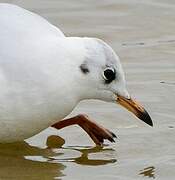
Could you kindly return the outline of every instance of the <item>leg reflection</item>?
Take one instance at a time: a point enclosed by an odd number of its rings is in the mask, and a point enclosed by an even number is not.
[[[118,160],[111,158],[113,159],[104,160],[106,159],[90,159],[88,156],[89,154],[94,153],[100,153],[106,151],[114,151],[114,150],[110,148],[106,148],[97,146],[92,148],[86,149],[73,149],[78,151],[81,152],[81,156],[77,158],[74,158],[73,161],[74,162],[78,164],[85,165],[97,166],[98,165],[103,165],[111,163],[114,163]]]
[[[109,148],[98,146],[94,147],[63,147],[60,149],[65,150],[72,150],[77,151],[81,153],[81,155],[80,157],[70,158],[65,158],[61,159],[58,157],[54,157],[50,160],[54,162],[54,160],[60,162],[72,162],[83,165],[88,165],[93,166],[104,165],[110,163],[115,163],[117,160],[114,158],[107,159],[99,158],[98,157],[98,153],[102,153],[105,152],[109,153],[109,157],[111,156],[111,152],[115,151],[114,149],[110,148]],[[95,154],[97,158],[89,158],[90,153],[91,154]],[[104,156],[105,158],[105,155]]]

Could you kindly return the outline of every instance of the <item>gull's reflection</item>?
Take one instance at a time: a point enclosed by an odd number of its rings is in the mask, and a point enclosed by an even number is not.
[[[53,179],[57,177],[65,176],[62,171],[66,168],[66,162],[73,162],[82,165],[87,165],[94,166],[103,165],[116,162],[116,158],[111,158],[112,154],[110,153],[116,152],[112,149],[107,147],[77,147],[79,146],[73,147],[61,147],[64,143],[64,139],[57,137],[53,136],[48,138],[47,147],[43,149],[36,147],[31,146],[25,142],[5,144],[0,144],[0,179]],[[71,157],[73,151],[77,152],[75,157]],[[65,154],[67,158],[60,158],[64,156]],[[69,153],[71,154],[67,153],[67,149]],[[94,156],[89,155],[95,155],[95,159]]]
[[[113,149],[109,148],[100,147],[96,146],[97,147],[82,147],[78,148],[68,147],[63,149],[73,150],[77,151],[81,153],[80,157],[72,158],[65,158],[61,159],[59,158],[55,158],[56,161],[61,162],[72,162],[82,165],[87,165],[94,166],[103,165],[111,163],[115,163],[117,160],[113,158],[107,159],[101,159],[99,158],[100,159],[95,158],[95,159],[87,157],[89,156],[89,154],[97,153],[97,158],[98,156],[97,152],[98,153],[100,153],[106,151],[111,152],[109,151],[114,151]]]
[[[153,166],[149,166],[151,167],[144,168],[144,169],[140,171],[139,175],[141,175],[152,178],[155,178],[155,167]]]
[[[67,158],[62,158],[62,159],[57,156],[56,157],[52,157],[52,161],[55,162],[72,162],[83,165],[88,165],[92,166],[103,165],[110,163],[115,163],[117,160],[115,158],[103,159],[99,158],[100,159],[94,158],[89,158],[90,153],[91,154],[95,154],[98,157],[99,152],[100,153],[106,152],[110,154],[115,151],[115,150],[111,148],[98,146],[94,147],[84,146],[79,146],[73,147],[75,146],[70,146],[68,147],[63,147],[60,149],[65,150],[71,150],[80,152],[81,155],[79,157]],[[57,136],[52,136],[47,138],[51,140],[50,141],[54,140],[53,147],[55,147],[55,143],[59,147],[60,147],[59,142],[60,140],[60,144],[63,145],[63,139]],[[49,148],[51,148],[51,142],[47,141],[47,146],[49,143]],[[57,143],[56,142],[56,139],[58,139]],[[110,157],[109,155],[108,157]],[[59,153],[59,150],[58,151]]]
[[[48,157],[51,156],[56,155],[52,150],[48,149],[41,149],[37,147],[33,147],[29,145],[25,142],[20,143],[0,144],[0,179],[53,179],[56,177],[60,177],[65,175],[61,172],[65,169],[66,166],[61,163],[52,163],[48,162]],[[35,160],[28,160],[28,157],[35,157]]]

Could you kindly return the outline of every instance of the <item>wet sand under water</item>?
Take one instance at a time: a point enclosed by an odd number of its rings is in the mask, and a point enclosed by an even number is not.
[[[30,139],[25,142],[19,143],[0,145],[0,179],[44,179],[85,180],[91,178],[91,180],[131,180],[142,179],[175,180],[175,69],[175,2],[172,0],[149,0],[145,1],[135,0],[125,0],[85,1],[75,0],[71,1],[41,0],[36,1],[32,0],[28,0],[22,1],[18,0],[4,1],[0,0],[0,2],[8,2],[20,5],[41,15],[57,26],[67,35],[72,36],[91,36],[100,38],[108,42],[119,55],[125,70],[130,93],[144,105],[152,117],[154,124],[153,128],[149,127],[138,120],[132,115],[117,105],[98,101],[85,101],[80,103],[72,113],[74,115],[80,112],[86,113],[92,118],[118,135],[117,143],[113,144],[106,142],[107,146],[101,148],[95,147],[87,135],[78,127],[70,127],[59,131],[49,128],[38,135]],[[47,137],[55,134],[63,137],[66,141],[65,145],[63,139],[53,140],[53,137],[49,138],[48,147],[46,145]]]

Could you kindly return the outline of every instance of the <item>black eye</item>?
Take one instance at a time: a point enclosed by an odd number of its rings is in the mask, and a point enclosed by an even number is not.
[[[104,78],[106,83],[108,84],[112,82],[116,77],[116,74],[115,69],[111,68],[106,68],[103,72],[103,78]]]

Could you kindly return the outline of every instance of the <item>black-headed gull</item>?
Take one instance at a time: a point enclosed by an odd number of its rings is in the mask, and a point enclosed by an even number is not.
[[[131,98],[126,88],[124,73],[119,59],[111,47],[101,40],[95,38],[67,37],[56,27],[51,24],[46,20],[38,15],[17,6],[8,4],[0,4],[0,97],[0,142],[10,142],[19,141],[30,137],[38,133],[44,129],[50,126],[60,129],[66,126],[77,124],[81,126],[89,135],[96,144],[102,144],[105,138],[113,142],[115,136],[113,133],[92,121],[86,115],[82,114],[69,119],[64,119],[74,108],[80,100],[89,99],[97,99],[110,102],[117,102],[135,114],[139,118],[148,124],[152,126],[152,120],[144,108]]]

